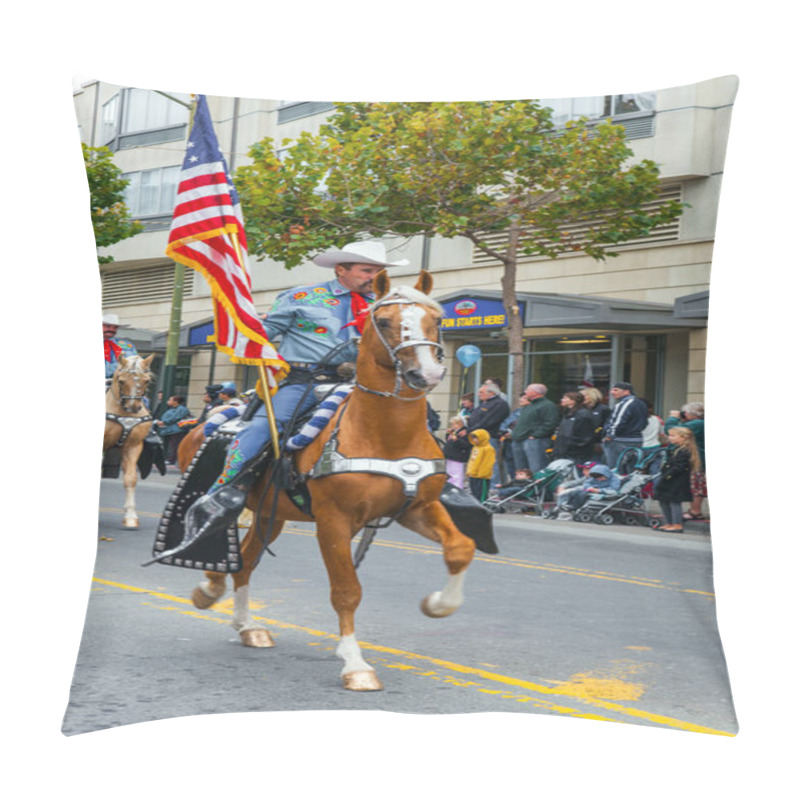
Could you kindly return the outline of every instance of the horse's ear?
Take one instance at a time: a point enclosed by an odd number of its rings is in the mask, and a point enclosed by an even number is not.
[[[377,275],[374,279],[374,289],[376,296],[376,300],[385,296],[389,291],[391,282],[385,269],[380,272]]]
[[[429,295],[433,287],[433,279],[430,273],[425,270],[421,270],[419,276],[418,280],[414,288],[423,293]]]
[[[118,359],[119,365],[124,368],[128,367],[128,362],[127,358],[123,355],[120,355]]]
[[[147,369],[149,369],[152,361],[155,355],[155,353],[154,353],[142,360],[143,366]]]

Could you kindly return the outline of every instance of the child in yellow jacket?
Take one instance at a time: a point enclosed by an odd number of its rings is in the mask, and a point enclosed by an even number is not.
[[[476,429],[469,434],[469,441],[473,445],[466,472],[472,494],[481,502],[487,498],[496,457],[495,451],[490,442],[490,436],[487,430],[481,429]]]

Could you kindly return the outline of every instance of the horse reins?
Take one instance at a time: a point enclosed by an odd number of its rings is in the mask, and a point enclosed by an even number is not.
[[[440,328],[437,341],[426,339],[412,339],[401,323],[401,341],[397,346],[392,347],[381,332],[374,315],[376,310],[386,305],[423,305],[418,302],[410,299],[399,297],[389,299],[379,300],[370,307],[369,312],[375,333],[392,360],[395,370],[395,386],[393,392],[372,389],[359,383],[356,376],[355,386],[361,390],[370,394],[385,397],[392,397],[404,401],[415,401],[424,397],[433,389],[419,390],[411,386],[402,376],[402,363],[396,354],[401,350],[419,346],[428,346],[436,348],[436,359],[440,364],[444,358],[444,348],[441,341],[441,332]],[[402,388],[403,381],[410,389],[421,392],[414,397],[404,397],[399,394]]]

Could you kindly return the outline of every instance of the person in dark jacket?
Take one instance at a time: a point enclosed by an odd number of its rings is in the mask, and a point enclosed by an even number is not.
[[[603,402],[604,398],[602,392],[595,387],[583,387],[579,391],[584,400],[583,405],[592,415],[595,428],[595,449],[594,447],[595,460],[603,453],[601,443],[603,435],[603,429],[607,421],[611,414],[611,409]]]
[[[556,432],[553,457],[558,458],[568,459],[577,464],[587,462],[592,458],[594,450],[595,428],[591,412],[583,407],[583,397],[578,391],[565,393],[560,402],[563,416]]]
[[[448,476],[447,481],[461,489],[466,489],[466,465],[469,460],[472,447],[468,438],[468,432],[463,419],[459,414],[451,419],[445,435],[445,443],[443,449],[446,471]]]
[[[689,509],[683,516],[683,520],[698,520],[705,519],[703,512],[703,503],[708,494],[705,473],[704,407],[702,403],[692,402],[681,407],[680,411],[672,410],[664,424],[664,431],[668,434],[669,430],[675,427],[685,427],[692,431],[700,458],[701,470],[693,473],[691,477],[692,491],[692,501]]]
[[[186,428],[181,428],[178,423],[191,415],[185,404],[185,397],[176,395],[167,399],[167,409],[159,420],[155,423],[157,431],[164,441],[166,452],[166,464],[175,464],[177,457],[177,449],[180,442],[187,432]]]
[[[548,389],[544,384],[530,384],[525,391],[529,403],[523,409],[511,434],[512,442],[521,443],[527,463],[517,465],[517,469],[529,469],[533,475],[544,468],[548,462],[546,452],[560,421],[558,406],[546,397]]]
[[[646,426],[649,415],[646,403],[634,394],[633,386],[626,382],[618,382],[610,389],[610,394],[616,401],[611,413],[604,427],[603,434],[603,446],[606,464],[612,469],[616,467],[620,454],[626,449],[632,447],[642,447],[642,432]]]
[[[692,431],[685,427],[672,427],[668,433],[669,446],[666,459],[662,467],[661,474],[655,489],[655,499],[660,503],[665,523],[658,530],[676,533],[683,532],[682,502],[692,500],[690,476],[700,468],[700,457]]]
[[[493,483],[500,483],[502,479],[500,463],[501,459],[501,454],[499,438],[501,425],[510,413],[510,408],[507,402],[501,398],[501,389],[491,381],[485,381],[478,390],[478,402],[468,419],[467,424],[468,433],[471,433],[479,429],[485,430],[489,435],[489,441],[495,451],[496,457],[492,479]]]

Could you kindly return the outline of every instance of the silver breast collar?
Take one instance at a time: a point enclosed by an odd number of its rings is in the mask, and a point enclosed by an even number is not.
[[[344,414],[344,409],[329,440],[324,446],[320,457],[306,476],[311,479],[318,478],[333,474],[354,473],[367,473],[385,475],[403,482],[403,490],[406,497],[416,497],[421,480],[435,474],[446,474],[445,462],[444,458],[426,459],[411,457],[393,460],[369,457],[346,457],[337,450],[339,425]]]

